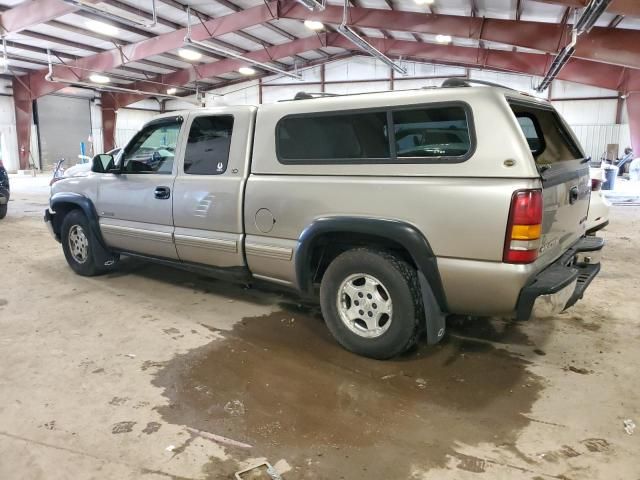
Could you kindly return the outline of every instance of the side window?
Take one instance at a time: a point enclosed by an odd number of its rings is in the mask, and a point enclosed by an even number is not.
[[[516,114],[517,120],[524,134],[532,154],[536,157],[541,154],[544,149],[544,138],[537,123],[537,121],[534,116],[524,113]]]
[[[386,111],[377,112],[285,117],[279,123],[276,131],[278,156],[283,163],[301,163],[328,162],[342,163],[357,162],[367,159],[389,159],[390,153],[387,126]]]
[[[400,158],[411,157],[461,157],[467,154],[471,149],[471,140],[466,112],[464,108],[457,106],[449,107],[425,108],[406,110],[400,110],[392,112],[395,138],[396,155]]]
[[[234,120],[232,115],[222,116],[204,116],[195,118],[190,129],[184,160],[184,170],[186,174],[209,175],[223,174],[226,170],[228,162]]]
[[[181,125],[179,121],[171,121],[153,124],[147,126],[137,133],[122,155],[123,172],[130,174],[142,174],[149,173],[168,174],[172,173],[176,145]]]

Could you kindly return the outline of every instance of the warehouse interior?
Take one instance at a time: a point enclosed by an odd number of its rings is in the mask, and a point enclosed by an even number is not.
[[[0,0],[0,208],[0,307],[0,478],[13,479],[416,479],[623,479],[639,477],[640,397],[635,374],[640,355],[640,268],[635,261],[640,238],[640,1],[629,0]],[[588,237],[604,239],[599,272],[578,303],[548,318],[517,320],[508,315],[448,314],[440,342],[421,340],[406,352],[383,361],[358,355],[332,337],[318,296],[307,298],[261,271],[250,280],[228,282],[199,269],[177,269],[168,262],[152,262],[124,249],[118,265],[99,276],[76,275],[61,253],[65,238],[51,220],[54,241],[44,222],[55,192],[90,192],[87,181],[117,174],[95,166],[101,153],[124,158],[145,129],[159,120],[254,106],[259,119],[289,105],[294,114],[301,104],[381,98],[444,91],[448,85],[492,90],[501,86],[537,103],[553,107],[580,148],[590,212],[602,211]],[[463,206],[440,229],[468,233],[469,251],[487,239],[481,228],[465,230]],[[468,177],[483,177],[481,172],[466,173],[438,202],[422,206],[426,211],[459,204]],[[476,124],[478,145],[511,148],[510,133]],[[343,195],[327,180],[326,199],[297,199],[301,210],[329,204],[331,195]],[[289,245],[274,236],[256,256],[276,255]],[[258,130],[247,143],[247,165],[261,155]],[[539,228],[567,220],[544,206]],[[512,216],[501,220],[500,256],[509,240]],[[373,204],[382,201],[387,183],[363,191]],[[252,169],[248,169],[239,204],[250,205]],[[290,183],[272,200],[277,206],[293,203]],[[365,216],[358,203],[343,205],[344,214]],[[251,266],[251,248],[241,243],[238,256]],[[99,229],[110,212],[92,206]],[[300,184],[336,174],[300,174]],[[294,246],[286,269],[298,269]],[[216,191],[197,205],[215,203]],[[413,207],[398,204],[398,218]],[[557,247],[550,239],[537,254]],[[270,229],[289,219],[269,219]],[[487,211],[487,225],[501,216]],[[435,253],[445,264],[454,255]],[[302,245],[303,233],[288,241]],[[538,187],[546,189],[542,167]],[[481,282],[496,281],[486,273]]]

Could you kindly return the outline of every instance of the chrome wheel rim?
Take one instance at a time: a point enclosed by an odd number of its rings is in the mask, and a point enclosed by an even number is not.
[[[68,244],[71,255],[76,262],[81,264],[87,261],[89,249],[88,239],[83,229],[80,225],[73,225],[69,231],[68,240]]]
[[[340,319],[348,329],[359,336],[366,338],[377,338],[384,334],[390,327],[392,320],[393,307],[391,298],[386,287],[376,278],[370,275],[362,273],[358,273],[349,276],[343,281],[338,290],[337,307]]]

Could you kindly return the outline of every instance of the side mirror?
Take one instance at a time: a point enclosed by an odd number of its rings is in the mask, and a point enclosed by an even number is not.
[[[95,173],[106,173],[114,168],[114,159],[112,155],[106,154],[99,154],[94,156],[92,160],[91,171]]]

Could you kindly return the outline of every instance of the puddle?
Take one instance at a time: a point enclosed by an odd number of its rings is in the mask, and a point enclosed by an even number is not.
[[[363,479],[374,478],[409,478],[412,469],[443,466],[454,452],[457,444],[514,443],[518,433],[530,421],[525,417],[542,388],[541,379],[526,371],[527,361],[482,341],[469,340],[474,330],[457,329],[463,338],[451,336],[435,347],[423,346],[398,359],[383,362],[362,358],[345,351],[333,341],[316,311],[304,306],[292,309],[265,316],[244,319],[230,332],[221,332],[226,338],[175,357],[156,372],[153,384],[162,388],[170,404],[156,408],[165,421],[218,435],[254,446],[250,450],[227,447],[235,459],[240,461],[252,457],[267,457],[272,463],[284,458],[294,469],[286,475],[287,480],[299,478]],[[228,478],[237,468],[236,462],[213,462],[204,471],[213,478]]]

